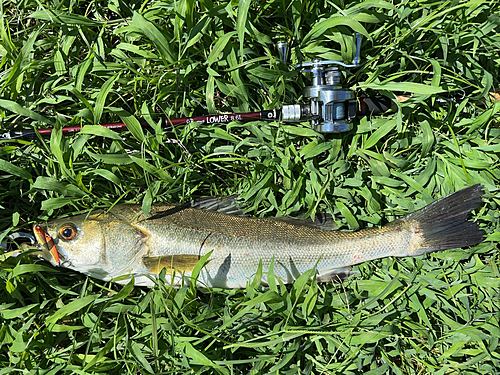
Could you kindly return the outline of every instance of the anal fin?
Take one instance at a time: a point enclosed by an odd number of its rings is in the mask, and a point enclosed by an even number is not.
[[[338,281],[343,280],[347,278],[351,275],[359,273],[357,271],[353,271],[348,267],[341,267],[337,268],[332,268],[320,270],[316,278],[317,282],[327,282]]]

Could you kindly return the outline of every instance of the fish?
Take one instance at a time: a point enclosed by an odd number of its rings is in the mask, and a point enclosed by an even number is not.
[[[233,207],[231,200],[208,200],[203,204],[189,206],[176,204],[153,205],[147,217],[139,205],[120,204],[106,210],[96,210],[81,215],[53,220],[45,224],[37,224],[33,227],[39,256],[56,266],[71,269],[101,280],[125,283],[131,280],[138,286],[153,286],[158,275],[164,270],[165,280],[169,285],[178,286],[192,282],[191,278],[198,263],[204,261],[195,281],[200,288],[243,288],[258,274],[259,266],[262,273],[262,285],[267,285],[267,276],[270,271],[285,284],[291,283],[307,271],[314,269],[318,282],[327,282],[349,274],[353,265],[385,257],[413,257],[436,251],[472,246],[482,242],[485,233],[476,222],[468,220],[472,212],[482,205],[482,185],[473,185],[453,193],[403,217],[382,226],[353,231],[329,230],[307,221],[295,219],[249,217]]]

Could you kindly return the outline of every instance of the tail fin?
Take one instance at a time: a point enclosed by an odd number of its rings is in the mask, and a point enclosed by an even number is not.
[[[483,239],[484,231],[479,229],[476,223],[467,220],[472,210],[478,208],[482,203],[481,194],[484,193],[481,185],[473,185],[438,200],[406,216],[403,220],[415,222],[424,238],[424,242],[418,251],[412,255],[419,255],[430,252],[441,250],[471,246],[480,243]]]

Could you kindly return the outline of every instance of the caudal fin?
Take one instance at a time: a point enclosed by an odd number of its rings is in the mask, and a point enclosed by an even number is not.
[[[467,220],[471,211],[479,207],[483,202],[481,198],[483,190],[481,185],[473,185],[438,200],[428,205],[423,208],[408,215],[403,220],[413,221],[418,227],[418,231],[423,235],[424,240],[419,250],[412,255],[419,255],[430,252],[441,250],[471,246],[480,243],[483,239],[484,231],[479,229],[478,224]]]

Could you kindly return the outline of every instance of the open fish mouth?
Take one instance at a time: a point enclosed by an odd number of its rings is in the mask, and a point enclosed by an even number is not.
[[[50,235],[39,225],[35,224],[33,227],[33,231],[36,239],[41,248],[41,250],[45,258],[50,262],[55,265],[61,265],[61,260],[54,241]]]

